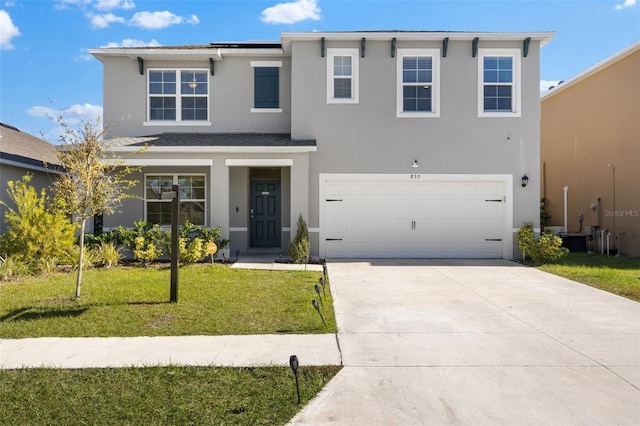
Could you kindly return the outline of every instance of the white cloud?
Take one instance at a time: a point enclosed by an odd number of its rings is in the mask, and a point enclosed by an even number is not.
[[[173,25],[186,23],[193,24],[199,24],[199,18],[195,15],[191,15],[191,17],[186,18],[172,13],[168,11],[162,11],[152,12],[144,11],[135,13],[129,22],[129,25],[139,27],[145,29],[162,29]]]
[[[635,6],[637,2],[637,0],[625,0],[624,2],[615,6],[615,9],[618,10]]]
[[[72,128],[77,128],[82,125],[85,121],[96,123],[96,120],[103,117],[103,110],[102,106],[89,104],[76,104],[62,110],[57,110],[51,107],[37,106],[32,107],[27,110],[27,115],[38,117],[44,117],[53,120],[57,125],[57,120],[60,119],[68,126]],[[64,133],[64,128],[58,125],[44,134],[44,139],[52,143],[60,142],[60,138]]]
[[[261,20],[266,23],[277,24],[292,24],[309,19],[316,20],[320,20],[320,9],[317,5],[317,0],[295,0],[297,1],[286,3],[281,3],[263,10]]]
[[[124,9],[126,10],[135,8],[135,3],[130,0],[97,0],[97,1],[94,7],[98,10],[106,11],[107,10],[120,9]]]
[[[97,29],[101,29],[108,28],[111,23],[125,23],[125,19],[110,13],[106,14],[97,15],[92,13],[88,13],[85,15],[89,18],[92,28]]]
[[[100,47],[106,48],[129,47],[156,47],[161,45],[157,40],[153,39],[151,41],[147,42],[141,40],[131,39],[123,39],[122,42],[110,42],[106,45]]]
[[[16,2],[14,1],[5,1],[4,3],[5,7],[11,7],[15,6]]]
[[[62,9],[60,10],[66,9],[70,6],[76,6],[83,7],[89,4],[92,0],[59,0],[55,5],[56,10],[57,9]]]
[[[540,90],[540,94],[543,94],[549,91],[551,87],[553,87],[557,86],[560,82],[559,80],[540,80],[540,84],[539,88]]]
[[[89,49],[85,48],[82,48],[79,55],[72,60],[76,62],[81,61],[89,61],[93,59],[93,56],[89,53]]]
[[[21,34],[18,28],[13,23],[8,13],[4,10],[0,10],[0,50],[10,50],[14,48],[10,40],[14,37],[20,36]]]

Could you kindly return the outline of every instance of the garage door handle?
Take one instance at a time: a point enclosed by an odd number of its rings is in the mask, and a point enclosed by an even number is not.
[[[485,239],[485,241],[496,241],[500,242],[503,240],[500,238],[496,238],[498,239]]]
[[[342,238],[326,238],[326,241],[342,241]]]

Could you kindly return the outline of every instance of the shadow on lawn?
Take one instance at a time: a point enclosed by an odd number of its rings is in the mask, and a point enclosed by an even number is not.
[[[171,303],[168,301],[160,302],[129,302],[98,304],[92,304],[81,307],[58,308],[36,307],[32,307],[20,308],[0,317],[0,322],[21,321],[31,321],[48,319],[53,318],[72,318],[80,316],[91,308],[100,307],[125,305],[140,306],[164,305]]]
[[[53,318],[59,318],[76,317],[82,314],[89,309],[89,307],[62,309],[53,309],[39,310],[31,307],[29,308],[21,308],[8,313],[0,318],[0,322],[17,321],[29,321]]]

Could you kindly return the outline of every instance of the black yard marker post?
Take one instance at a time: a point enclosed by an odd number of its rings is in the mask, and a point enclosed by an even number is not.
[[[171,212],[171,265],[170,288],[170,302],[175,303],[178,301],[178,268],[179,246],[179,237],[178,233],[179,223],[179,207],[180,203],[179,194],[179,185],[174,184],[171,191],[162,193],[162,199],[172,199]]]
[[[317,294],[318,294],[320,302],[320,303],[323,307],[323,303],[321,295],[320,286],[316,284],[314,287]]]

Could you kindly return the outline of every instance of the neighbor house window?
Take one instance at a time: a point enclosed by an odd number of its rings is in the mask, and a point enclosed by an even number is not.
[[[479,76],[478,115],[485,117],[521,116],[520,87],[520,49],[479,49]]]
[[[327,49],[327,103],[358,103],[358,49]]]
[[[439,62],[440,54],[438,49],[398,49],[397,62],[397,117],[439,117]]]
[[[148,122],[165,122],[169,121],[182,122],[208,121],[208,76],[206,70],[148,70]]]
[[[198,225],[205,225],[205,211],[206,195],[205,175],[161,174],[163,175],[145,175],[145,198],[146,220],[151,223],[167,226],[171,224],[171,198],[163,199],[162,192],[171,192],[173,184],[179,184],[180,202],[180,223],[184,223],[187,220]]]
[[[279,79],[280,69],[282,66],[282,61],[251,61],[254,73],[254,105],[250,112],[282,112],[280,106]]]

